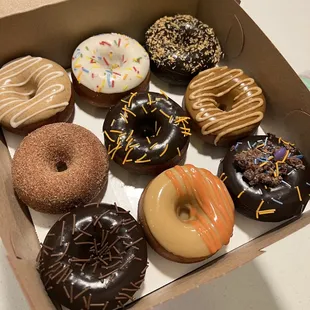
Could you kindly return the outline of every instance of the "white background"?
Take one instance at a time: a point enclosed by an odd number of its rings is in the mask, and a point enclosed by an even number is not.
[[[310,283],[309,261],[310,253],[310,225],[308,227],[268,248],[266,253],[247,265],[215,281],[211,284],[202,286],[179,298],[159,306],[156,310],[210,309],[214,310],[237,309],[270,310],[310,310],[310,293],[308,288]],[[270,38],[296,71],[300,73],[310,68],[310,0],[243,0],[242,6]],[[28,310],[26,303],[7,263],[3,249],[0,246],[0,309],[21,310]]]

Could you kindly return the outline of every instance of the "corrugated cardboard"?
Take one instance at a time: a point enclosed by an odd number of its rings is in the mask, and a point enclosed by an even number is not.
[[[111,31],[125,33],[142,42],[144,33],[150,24],[163,15],[178,13],[186,13],[194,15],[213,26],[225,51],[225,63],[232,67],[240,67],[262,85],[268,102],[267,113],[262,125],[265,131],[270,131],[296,142],[309,159],[310,147],[307,143],[306,134],[309,129],[310,103],[310,93],[281,55],[261,31],[234,0],[159,0],[155,2],[151,0],[114,1],[98,0],[75,0],[59,1],[55,0],[11,1],[0,0],[0,38],[4,48],[0,49],[0,65],[14,58],[27,54],[39,55],[51,59],[68,68],[73,50],[81,41],[93,34]],[[11,184],[10,167],[10,157],[3,139],[0,143],[0,200],[2,204],[0,211],[0,235],[7,250],[9,261],[33,310],[55,309],[45,292],[35,268],[35,262],[39,247],[38,241],[26,208],[17,201]],[[285,227],[280,228],[261,237],[213,262],[209,265],[145,297],[132,307],[135,309],[146,309],[177,296],[201,284],[206,283],[246,263],[262,253],[260,249],[286,236],[310,223],[310,214],[306,214],[300,219],[287,223]]]

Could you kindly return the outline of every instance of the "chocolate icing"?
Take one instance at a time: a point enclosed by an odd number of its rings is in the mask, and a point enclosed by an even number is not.
[[[236,209],[241,213],[251,218],[261,221],[272,222],[276,222],[288,219],[295,216],[299,216],[303,211],[309,199],[310,188],[309,179],[309,169],[306,160],[294,145],[272,135],[266,136],[251,136],[234,145],[226,155],[220,167],[220,172],[225,183],[235,203]],[[281,148],[285,148],[285,152],[289,151],[287,158],[278,152]],[[277,174],[276,162],[278,162],[279,172]],[[279,162],[285,159],[284,164]],[[275,156],[276,160],[270,157]]]
[[[159,173],[177,164],[183,160],[189,143],[190,127],[190,119],[186,116],[186,112],[176,103],[164,94],[150,92],[148,93],[135,93],[125,98],[109,111],[106,117],[103,128],[105,139],[105,144],[108,150],[108,153],[114,161],[128,170],[143,173]]]
[[[161,18],[154,23],[146,32],[146,48],[150,55],[151,59],[151,70],[160,78],[166,82],[178,85],[187,85],[192,78],[201,71],[215,66],[220,60],[222,53],[218,39],[215,35],[214,30],[197,19],[189,15],[175,15]]]
[[[51,299],[72,310],[88,309],[102,309],[107,310],[121,308],[129,300],[133,300],[133,296],[143,282],[147,266],[147,249],[141,227],[129,213],[116,205],[102,204],[90,204],[77,209],[62,216],[49,231],[42,246],[38,262],[38,269],[45,287]]]

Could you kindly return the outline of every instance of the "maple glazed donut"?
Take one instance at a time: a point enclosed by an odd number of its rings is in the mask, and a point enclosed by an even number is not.
[[[103,128],[105,142],[110,158],[129,171],[145,174],[157,174],[183,161],[184,161],[189,142],[189,136],[191,135],[190,120],[183,109],[176,103],[168,97],[165,93],[144,92],[142,93],[133,93],[125,98],[109,111],[106,117]]]
[[[212,28],[190,15],[177,15],[173,16],[166,16],[159,19],[146,31],[146,48],[150,55],[151,61],[151,69],[161,79],[171,84],[182,85],[187,85],[194,76],[199,72],[208,68],[214,67],[220,60],[222,55],[222,51],[219,41]]]
[[[139,220],[143,227],[146,235],[147,240],[153,249],[161,255],[170,260],[182,263],[191,263],[201,261],[214,254],[224,245],[228,244],[233,232],[234,220],[234,204],[223,182],[206,169],[197,168],[192,165],[187,165],[183,166],[176,166],[163,172],[153,180],[150,183],[144,191],[140,199],[138,212]]]
[[[39,57],[26,56],[15,60],[7,64],[0,69],[0,125],[12,132],[19,134],[26,134],[44,125],[56,122],[64,122],[69,121],[74,109],[74,103],[72,95],[72,88],[70,80],[66,72],[61,66],[50,60]]]
[[[122,309],[127,301],[133,300],[133,296],[140,287],[144,279],[147,268],[147,246],[141,227],[129,213],[116,205],[102,204],[90,204],[73,210],[60,218],[49,231],[44,241],[39,255],[37,267],[46,290],[51,299],[61,305],[72,310],[89,309],[99,309],[103,310]]]
[[[100,141],[93,133],[82,127],[74,124],[62,123],[57,123],[44,126],[34,131],[24,138],[19,147],[16,151],[12,163],[12,178],[15,191],[20,199],[29,207],[38,211],[46,213],[63,213],[75,207],[89,202],[96,198],[106,185],[107,181],[109,164],[106,150]]]
[[[72,78],[75,91],[89,103],[99,107],[109,107],[114,105],[120,100],[131,92],[142,91],[147,91],[150,78],[150,62],[148,54],[142,46],[135,40],[125,35],[114,33],[95,35],[82,42],[75,50],[72,59]]]
[[[184,101],[186,109],[193,120],[194,126],[201,135],[202,139],[208,143],[220,146],[226,146],[237,140],[246,136],[253,132],[259,125],[264,116],[266,104],[262,89],[258,87],[254,80],[246,75],[241,69],[231,69],[227,67],[216,67],[199,73],[190,83],[185,94]]]
[[[258,221],[277,222],[301,215],[308,203],[310,191],[310,171],[306,160],[294,144],[270,134],[266,136],[252,136],[240,141],[236,143],[226,155],[220,168],[221,176],[235,203],[236,210],[245,215]]]

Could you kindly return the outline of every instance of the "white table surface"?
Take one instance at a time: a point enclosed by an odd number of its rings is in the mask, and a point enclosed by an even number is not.
[[[250,263],[207,285],[202,286],[178,298],[156,307],[156,310],[202,310],[206,309],[219,310],[310,310],[310,270],[309,266],[310,248],[310,225],[305,228],[267,248],[265,253]],[[298,74],[310,69],[310,0],[242,0],[242,6],[274,43]],[[11,270],[7,261],[5,252],[0,242],[0,310],[29,310],[27,303]]]

